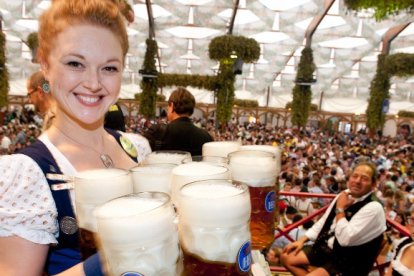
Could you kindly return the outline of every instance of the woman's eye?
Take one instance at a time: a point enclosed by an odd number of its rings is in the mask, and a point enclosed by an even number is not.
[[[108,66],[104,67],[104,70],[110,72],[117,72],[119,71],[117,67],[115,66]]]
[[[66,64],[72,67],[78,68],[82,68],[82,64],[76,61],[71,61]]]

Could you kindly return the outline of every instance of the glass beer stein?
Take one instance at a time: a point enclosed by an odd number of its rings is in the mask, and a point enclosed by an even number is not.
[[[276,159],[273,153],[263,151],[247,150],[234,152],[229,154],[229,166],[231,171],[232,179],[245,183],[249,186],[250,195],[252,210],[250,224],[250,229],[252,237],[252,249],[259,250],[263,249],[270,245],[274,239],[275,221],[275,201],[276,187],[277,165]]]
[[[183,253],[183,274],[188,276],[197,275],[218,275],[222,276],[233,275],[249,275],[251,264],[251,254],[249,222],[251,208],[248,188],[245,184],[230,180],[203,180],[189,183],[180,188],[178,199],[179,203],[179,219],[178,223],[180,242]]]

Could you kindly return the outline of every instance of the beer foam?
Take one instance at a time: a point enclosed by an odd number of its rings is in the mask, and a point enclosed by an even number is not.
[[[128,174],[128,171],[127,171],[120,169],[112,168],[108,168],[110,169],[99,169],[89,170],[81,172],[76,175],[76,178],[88,180],[86,179],[99,179],[111,177],[117,177],[122,176]]]
[[[199,180],[212,179],[229,179],[229,170],[227,167],[215,164],[204,162],[191,162],[189,163],[182,164],[176,167],[172,171],[172,176],[171,191],[172,201],[175,206],[178,207],[178,202],[177,198],[179,189],[185,184],[195,181]]]
[[[232,186],[230,181],[220,180],[208,180],[188,184],[180,189],[179,206],[179,228],[181,241],[184,248],[194,254],[211,261],[222,261],[231,263],[235,263],[238,251],[244,242],[250,240],[249,223],[251,208],[249,193],[245,185],[239,186]]]
[[[146,156],[146,157],[143,163],[146,164],[151,164],[168,163],[177,164],[177,165],[181,164],[184,159],[192,156],[187,152],[153,152]]]
[[[235,151],[239,150],[241,144],[237,141],[215,141],[211,142],[208,142],[204,144],[203,143],[202,151],[202,155],[207,156],[216,156],[227,157],[228,154]]]
[[[170,231],[174,231],[174,226],[173,222],[174,216],[174,212],[169,200],[158,198],[154,198],[135,196],[140,193],[131,196],[123,197],[112,200],[95,209],[94,214],[97,219],[98,229],[98,233],[101,238],[109,242],[113,242],[119,245],[132,244],[138,243],[143,244],[160,237],[167,237]]]
[[[165,202],[149,198],[143,198],[139,200],[135,198],[127,197],[122,197],[117,199],[112,200],[102,205],[96,213],[96,215],[102,218],[110,218],[125,217],[142,214],[162,205]]]
[[[251,207],[249,193],[238,187],[230,185],[228,181],[224,180],[208,180],[204,181],[196,182],[183,186],[180,191],[179,198],[179,210],[180,220],[187,221],[192,224],[196,224],[208,226],[231,225],[237,225],[241,224],[249,219]]]
[[[95,215],[98,222],[98,235],[104,256],[109,265],[109,270],[111,275],[120,275],[128,271],[133,271],[141,273],[144,275],[174,275],[179,254],[177,229],[173,222],[175,215],[171,204],[168,197],[164,194],[160,193],[155,194],[151,193],[139,193],[115,199],[104,204],[95,210]]]
[[[256,150],[269,152],[273,153],[276,159],[277,172],[277,176],[278,176],[281,170],[281,152],[279,147],[278,146],[264,145],[244,145],[242,146],[241,146],[240,150]]]
[[[90,170],[82,172],[75,176],[74,183],[74,187],[75,194],[74,198],[77,217],[79,227],[86,229],[93,232],[96,232],[96,220],[92,213],[94,208],[110,200],[132,193],[133,189],[133,185],[131,175],[128,171],[119,169],[98,169],[96,170]]]
[[[232,178],[239,181],[246,182],[250,186],[257,186],[255,187],[274,185],[278,171],[277,166],[276,159],[272,153],[261,151],[254,151],[246,150],[236,152],[229,155],[229,165],[231,172]]]
[[[191,163],[182,164],[178,166],[173,169],[173,174],[178,175],[196,176],[199,175],[209,175],[220,174],[224,173],[229,170],[226,167],[205,162],[189,162]]]
[[[150,165],[139,166],[131,169],[132,175],[134,192],[155,191],[164,192],[170,195],[172,170],[177,164],[148,164]]]

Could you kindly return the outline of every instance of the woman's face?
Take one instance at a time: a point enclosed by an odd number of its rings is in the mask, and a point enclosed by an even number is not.
[[[50,54],[45,61],[41,61],[42,68],[46,77],[50,84],[51,92],[58,104],[58,108],[71,118],[85,124],[90,124],[103,121],[104,116],[110,106],[117,100],[120,90],[122,78],[123,62],[123,55],[121,45],[117,38],[108,30],[102,27],[88,24],[76,24],[78,25],[69,26],[63,31],[52,41],[53,45]]]

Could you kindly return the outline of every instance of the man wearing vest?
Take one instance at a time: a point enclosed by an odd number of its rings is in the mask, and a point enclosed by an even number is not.
[[[386,221],[383,207],[376,199],[373,193],[376,183],[376,166],[366,162],[355,165],[347,183],[348,189],[340,193],[330,205],[326,212],[302,238],[286,246],[281,256],[282,263],[293,275],[346,275],[350,276],[367,275],[372,267],[381,247],[384,232],[386,228]],[[313,246],[303,246],[309,240],[315,241]],[[306,268],[310,265],[315,268],[311,272]]]

